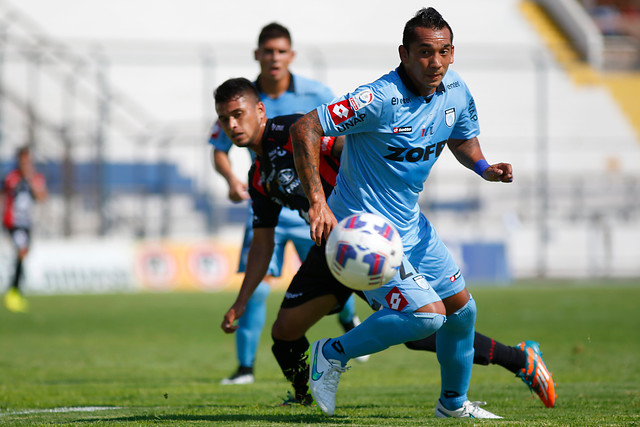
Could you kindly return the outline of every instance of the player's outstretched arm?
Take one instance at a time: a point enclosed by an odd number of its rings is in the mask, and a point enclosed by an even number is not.
[[[450,139],[448,142],[448,146],[456,158],[461,164],[477,173],[485,179],[489,181],[502,182],[512,182],[513,178],[512,165],[508,163],[498,163],[491,165],[487,162],[483,154],[477,136],[468,140]]]
[[[321,138],[324,134],[316,111],[313,110],[301,118],[291,127],[290,132],[294,154],[295,165],[301,184],[310,204],[309,212],[310,230],[310,235],[317,245],[321,244],[322,240],[327,238],[331,230],[336,226],[337,222],[326,201],[319,170]]]
[[[48,192],[45,179],[42,175],[36,174],[32,180],[30,186],[33,192],[36,201],[41,202],[45,201],[48,197]]]
[[[231,163],[227,152],[216,149],[212,147],[211,152],[211,157],[214,168],[227,182],[229,186],[229,191],[228,196],[231,201],[238,202],[249,199],[248,188],[247,184],[238,179],[233,173]]]
[[[257,287],[264,278],[267,272],[274,248],[274,233],[275,228],[254,228],[253,233],[253,237],[248,254],[245,276],[235,302],[224,316],[221,326],[222,330],[226,333],[232,333],[239,327],[233,323],[244,314],[247,302]]]

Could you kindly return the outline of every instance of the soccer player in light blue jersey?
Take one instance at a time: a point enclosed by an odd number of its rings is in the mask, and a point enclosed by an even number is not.
[[[335,397],[340,377],[350,359],[384,350],[390,346],[424,338],[436,332],[436,350],[441,369],[441,393],[435,412],[437,417],[500,418],[467,399],[472,366],[476,304],[466,288],[464,278],[449,252],[419,208],[418,197],[433,165],[447,145],[459,162],[488,181],[512,182],[512,166],[507,163],[489,164],[482,153],[477,137],[479,133],[478,118],[473,98],[465,83],[457,73],[448,69],[454,58],[453,34],[450,26],[434,8],[422,9],[405,24],[402,44],[399,48],[401,63],[397,69],[368,84],[305,115],[291,129],[297,171],[310,204],[309,213],[311,238],[318,244],[311,251],[322,251],[326,239],[339,220],[354,213],[369,212],[384,216],[398,228],[403,239],[405,255],[398,273],[390,282],[378,289],[364,292],[369,304],[379,309],[358,326],[342,336],[316,341],[311,345],[309,388],[318,405],[325,414],[332,415],[335,409]],[[346,136],[336,187],[326,201],[318,171],[319,139],[324,136]]]
[[[291,47],[291,39],[289,31],[280,24],[270,23],[262,29],[258,39],[258,47],[254,53],[255,58],[260,64],[261,71],[255,83],[270,117],[298,113],[304,114],[321,104],[328,102],[334,97],[331,90],[321,83],[292,73],[288,69],[295,55]],[[269,293],[271,278],[280,276],[286,242],[292,241],[299,256],[303,260],[313,243],[309,238],[309,227],[296,211],[284,207],[275,231],[275,241],[276,245],[267,276],[254,292],[236,326],[236,348],[239,367],[230,377],[222,380],[221,384],[246,384],[254,382],[254,363],[261,333],[266,319],[266,299]],[[212,157],[215,168],[229,184],[229,198],[236,203],[249,199],[246,183],[234,175],[228,155],[229,151],[233,144],[216,122],[213,128],[209,142],[212,146]],[[339,315],[339,320],[345,331],[352,328],[360,322],[355,314],[355,303],[352,297]],[[252,236],[251,224],[253,215],[249,207],[239,268],[239,272],[245,272],[248,251]],[[363,362],[368,356],[358,359]]]

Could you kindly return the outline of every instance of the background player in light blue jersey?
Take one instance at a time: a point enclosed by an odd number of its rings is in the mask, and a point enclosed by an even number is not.
[[[309,213],[311,237],[318,244],[311,251],[322,251],[324,242],[339,220],[353,213],[370,212],[384,216],[397,227],[403,238],[405,255],[398,273],[391,282],[376,290],[364,292],[368,302],[378,310],[357,327],[340,337],[316,341],[310,348],[310,390],[322,411],[331,416],[335,409],[335,396],[340,376],[350,358],[383,350],[393,345],[424,338],[437,331],[437,354],[441,367],[441,394],[435,410],[437,417],[500,418],[467,400],[472,365],[476,305],[453,258],[419,208],[418,197],[433,165],[446,145],[461,163],[488,181],[512,182],[512,167],[508,163],[489,164],[482,153],[477,137],[479,130],[474,101],[460,75],[447,69],[453,61],[453,33],[449,25],[434,8],[421,10],[406,23],[399,52],[401,63],[397,69],[343,97],[321,106],[304,116],[291,129],[297,171],[310,203]],[[336,187],[326,202],[318,171],[319,139],[324,136],[346,136]]]
[[[289,70],[289,65],[293,61],[295,54],[291,47],[291,39],[289,31],[280,24],[272,23],[267,25],[261,30],[258,40],[258,47],[254,53],[255,59],[259,62],[261,70],[255,83],[260,93],[261,100],[265,105],[270,117],[298,113],[304,114],[321,104],[328,102],[334,97],[331,90],[321,83],[298,75],[293,75]],[[230,377],[222,380],[222,384],[246,384],[255,382],[253,368],[260,336],[266,319],[266,299],[270,290],[269,282],[271,278],[280,276],[286,242],[292,241],[300,258],[304,259],[309,248],[313,243],[309,238],[309,227],[296,211],[284,207],[275,231],[275,241],[276,245],[267,276],[255,291],[248,303],[244,314],[238,322],[236,333],[236,347],[239,367]],[[233,144],[216,122],[213,128],[209,142],[212,146],[212,158],[215,168],[225,179],[229,185],[229,198],[235,202],[248,200],[247,184],[233,173],[228,153]],[[355,303],[352,297],[339,316],[339,320],[345,331],[353,328],[359,321],[355,315]],[[252,239],[252,214],[249,208],[239,268],[239,272],[244,272],[250,243]],[[367,355],[359,360],[366,360]]]

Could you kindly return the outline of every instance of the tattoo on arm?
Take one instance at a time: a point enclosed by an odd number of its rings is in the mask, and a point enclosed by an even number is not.
[[[291,127],[290,132],[293,147],[295,164],[304,192],[311,203],[321,198],[325,197],[321,181],[319,170],[320,146],[320,140],[323,135],[323,131],[318,118],[316,110],[314,110],[304,116]]]
[[[470,169],[473,170],[476,161],[484,157],[483,156],[478,138],[475,137],[468,140],[460,140],[452,139],[448,141],[448,146],[456,158],[461,164]]]

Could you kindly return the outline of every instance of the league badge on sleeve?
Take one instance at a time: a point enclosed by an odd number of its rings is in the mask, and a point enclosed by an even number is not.
[[[329,105],[328,108],[332,120],[335,125],[338,125],[351,118],[355,116],[354,112],[350,105],[349,100],[342,100],[342,101]]]
[[[372,91],[367,89],[361,92],[360,92],[353,97],[349,98],[350,103],[354,111],[357,111],[362,108],[369,104],[373,101],[374,97]]]

